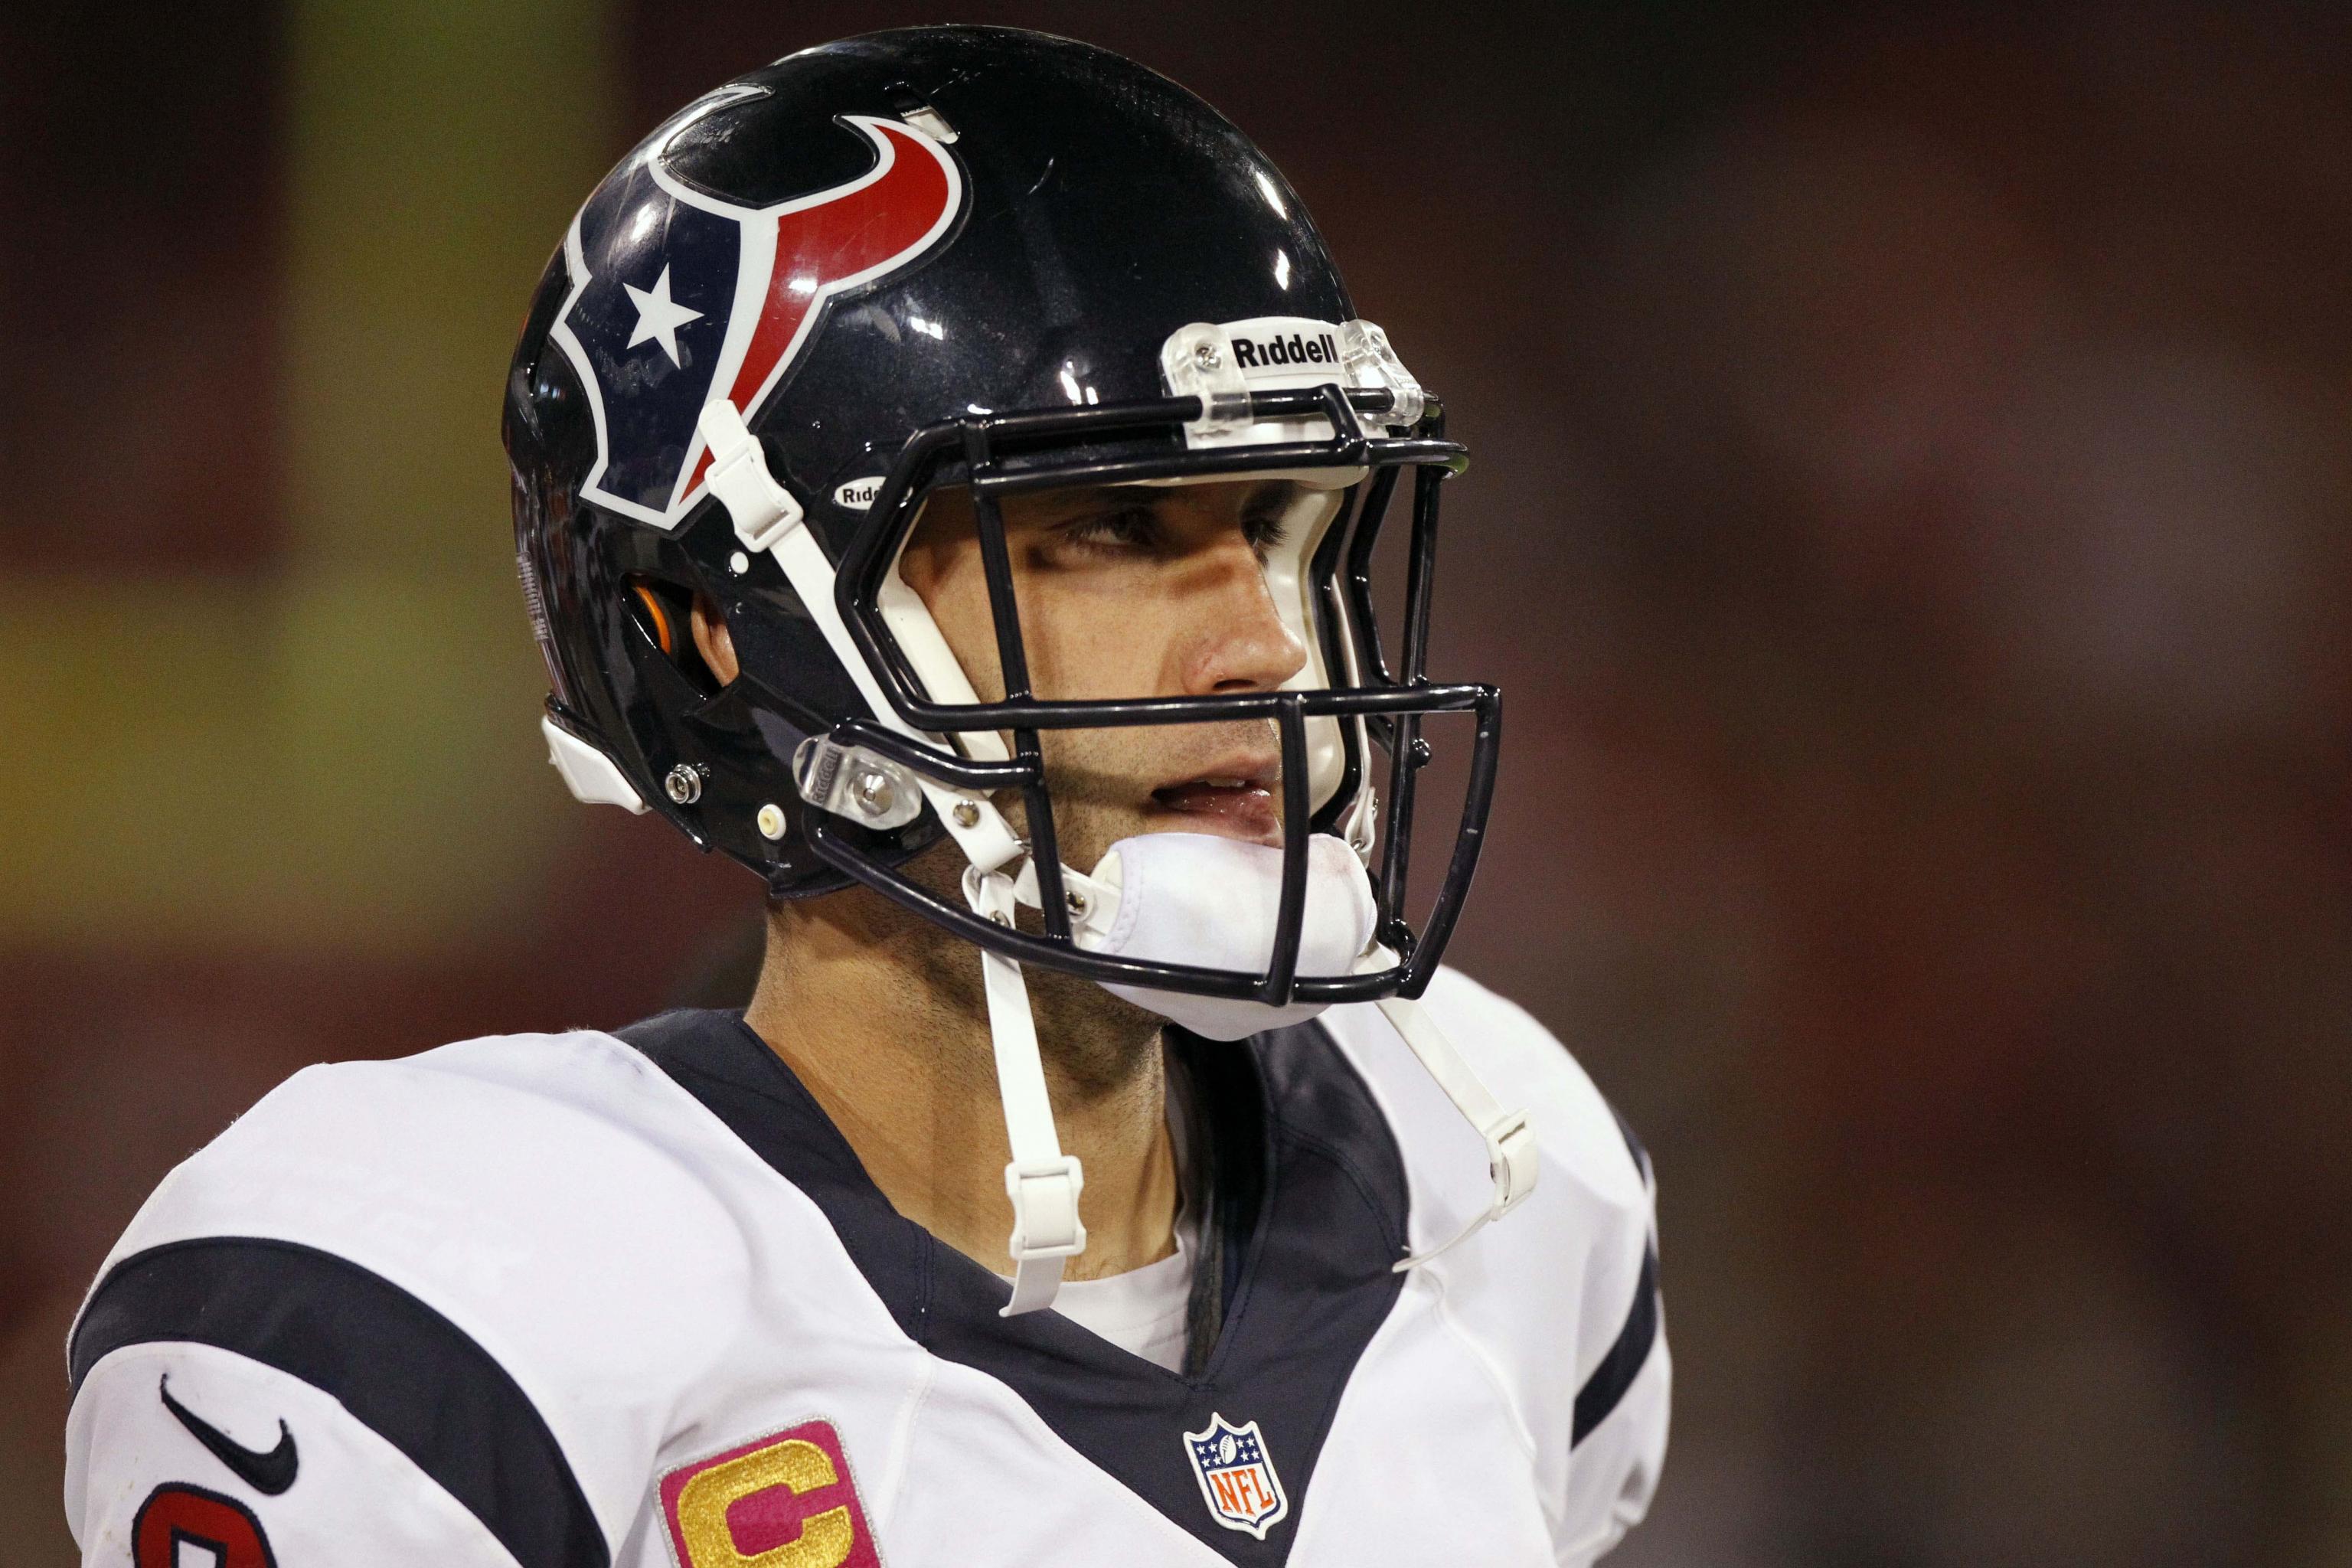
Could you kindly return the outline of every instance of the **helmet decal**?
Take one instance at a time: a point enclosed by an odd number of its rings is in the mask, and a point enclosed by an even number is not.
[[[877,154],[873,168],[849,183],[760,209],[732,205],[684,184],[664,163],[668,142],[696,118],[743,93],[739,89],[700,102],[602,187],[574,219],[563,249],[571,289],[550,332],[577,369],[593,412],[599,455],[581,490],[584,498],[657,527],[673,527],[698,499],[709,456],[696,424],[704,405],[724,398],[751,421],[806,345],[832,297],[901,269],[929,252],[949,230],[963,201],[963,183],[954,159],[930,136],[898,121],[845,115],[836,122],[866,136]],[[591,272],[586,256],[614,258],[603,275]]]

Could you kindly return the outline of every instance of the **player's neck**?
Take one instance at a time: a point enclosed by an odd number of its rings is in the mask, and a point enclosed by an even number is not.
[[[767,956],[747,1022],[793,1069],[851,1144],[869,1175],[899,1213],[990,1268],[1009,1274],[1010,1215],[1002,1177],[1008,1155],[977,951],[872,894],[857,890],[785,906],[771,920]],[[1124,1272],[1169,1254],[1178,1191],[1166,1118],[1164,1067],[1155,1021],[1087,984],[1029,972],[1045,1067],[1063,1147],[1083,1162],[1088,1249],[1067,1268],[1074,1279]]]

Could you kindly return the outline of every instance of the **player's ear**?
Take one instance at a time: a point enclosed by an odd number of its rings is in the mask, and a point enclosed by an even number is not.
[[[731,684],[740,672],[740,666],[724,616],[714,600],[708,594],[697,593],[690,616],[692,637],[704,661],[721,685]]]

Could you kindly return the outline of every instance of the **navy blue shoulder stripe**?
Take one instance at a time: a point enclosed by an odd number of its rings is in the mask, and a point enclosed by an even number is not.
[[[117,1348],[143,1342],[188,1342],[214,1345],[269,1365],[328,1393],[471,1510],[524,1568],[610,1568],[609,1546],[552,1432],[510,1374],[465,1332],[425,1302],[377,1274],[327,1252],[279,1240],[215,1237],[173,1243],[131,1255],[108,1271],[79,1318],[69,1346],[69,1369],[76,1392],[96,1362]]]
[[[1652,1163],[1646,1150],[1628,1121],[1613,1104],[1604,1100],[1625,1142],[1637,1172],[1646,1187],[1653,1179]]]
[[[1616,1408],[1648,1359],[1658,1334],[1660,1317],[1655,1247],[1647,1245],[1631,1310],[1614,1342],[1577,1395],[1573,1405],[1571,1447],[1581,1441]]]

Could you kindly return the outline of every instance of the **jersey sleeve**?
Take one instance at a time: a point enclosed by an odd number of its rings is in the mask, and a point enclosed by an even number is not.
[[[318,1386],[275,1366],[206,1344],[174,1340],[132,1344],[110,1352],[87,1373],[68,1422],[68,1520],[88,1566],[159,1568],[199,1561],[227,1568],[285,1568],[328,1563],[373,1568],[430,1563],[456,1568],[513,1568],[523,1561],[588,1561],[543,1531],[526,1532],[510,1550],[484,1521],[515,1518],[512,1508],[463,1502],[428,1468],[448,1459],[446,1453],[410,1454]]]
[[[649,1064],[610,1037],[588,1034],[468,1042],[404,1061],[311,1068],[289,1079],[159,1185],[102,1268],[71,1336],[67,1513],[88,1562],[165,1568],[191,1560],[236,1567],[393,1563],[607,1568],[639,1508],[652,1457],[677,1394],[730,1340],[743,1306],[741,1235],[678,1148],[646,1130]],[[209,1554],[178,1555],[173,1533],[215,1545]]]

